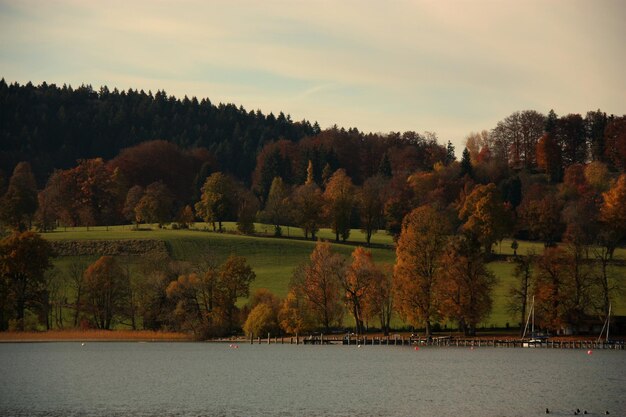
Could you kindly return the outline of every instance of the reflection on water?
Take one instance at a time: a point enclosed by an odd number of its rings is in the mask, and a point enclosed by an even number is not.
[[[626,353],[617,351],[596,351],[591,356],[580,350],[480,348],[422,348],[416,351],[408,347],[369,346],[361,348],[350,346],[241,345],[239,349],[232,349],[226,344],[189,343],[74,343],[0,344],[0,415],[35,416],[358,416],[540,416],[549,408],[556,415],[572,415],[577,408],[599,416],[609,409],[612,415],[626,415]]]

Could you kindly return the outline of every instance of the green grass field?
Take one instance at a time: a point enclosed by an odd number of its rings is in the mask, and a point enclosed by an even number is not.
[[[96,240],[147,239],[158,239],[166,242],[171,255],[174,259],[192,262],[208,254],[215,258],[218,262],[233,254],[244,256],[255,271],[257,277],[251,288],[252,293],[256,288],[266,288],[282,298],[286,295],[290,278],[295,267],[300,263],[307,260],[314,247],[315,242],[302,240],[302,232],[295,228],[284,228],[285,239],[262,236],[245,236],[228,233],[218,233],[210,232],[206,225],[199,223],[191,230],[176,230],[152,228],[145,226],[143,230],[134,230],[129,226],[100,227],[87,229],[83,228],[62,229],[42,235],[48,240],[75,240],[92,239]],[[513,262],[498,261],[490,263],[489,267],[499,279],[494,292],[494,303],[492,315],[483,323],[485,327],[503,327],[508,323],[514,328],[519,322],[519,317],[511,317],[507,310],[507,300],[509,289],[514,282],[513,272],[514,266]],[[374,260],[379,263],[395,263],[395,253],[392,247],[393,242],[390,236],[382,232],[374,235],[373,242],[380,246],[372,249]],[[352,244],[333,244],[333,249],[347,258],[355,248],[355,244],[365,244],[364,235],[359,231],[352,231],[350,240]],[[67,256],[54,259],[55,264],[61,272],[74,262],[88,264],[96,260],[96,256],[83,257]],[[532,249],[539,253],[544,249],[541,243],[519,241],[518,254],[526,254],[528,250]],[[626,285],[626,267],[614,267],[614,279],[623,289]],[[501,245],[494,246],[495,254],[512,255],[511,240],[504,240]],[[615,314],[626,315],[626,301],[622,296],[614,306]],[[121,262],[128,265],[133,269],[140,260],[138,257],[127,256],[119,258]],[[318,236],[332,242],[334,236],[329,229],[322,229]],[[257,225],[257,231],[263,234],[266,230],[268,236],[274,231],[271,226]],[[626,249],[622,248],[616,252],[616,257],[626,259]],[[392,323],[396,326],[404,326],[399,319],[394,319]],[[228,222],[225,229],[232,231],[236,226]],[[347,324],[349,319],[346,315]]]

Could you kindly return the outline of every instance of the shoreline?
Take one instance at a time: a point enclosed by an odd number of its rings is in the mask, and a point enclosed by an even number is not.
[[[108,331],[102,330],[52,330],[43,332],[0,332],[0,343],[32,343],[84,341],[85,342],[184,342],[193,341],[193,337],[185,333],[136,330],[112,330]]]
[[[256,344],[293,344],[296,336],[271,336],[269,342],[267,337],[256,337],[251,341],[249,337],[237,336],[197,340],[189,333],[137,330],[72,330],[54,330],[39,332],[33,331],[17,332],[19,331],[0,332],[0,343],[42,343],[65,342],[194,342],[217,343]],[[522,342],[521,338],[515,334],[481,335],[466,337],[460,334],[434,334],[429,344],[423,335],[414,335],[410,344],[437,346],[437,341],[452,341],[461,340],[465,343],[471,343],[477,346],[487,346],[491,344],[501,343]],[[387,338],[381,334],[365,334],[365,344],[374,343],[380,345],[386,344],[394,345],[394,339],[403,339],[406,343],[410,338],[410,333],[401,332]],[[597,337],[588,335],[578,335],[576,336],[555,336],[548,339],[552,342],[567,344],[584,344],[597,342]],[[338,345],[343,336],[329,335],[323,339]],[[299,344],[306,344],[311,340],[309,335],[299,335]],[[624,343],[624,337],[617,336],[612,342]],[[353,335],[352,343],[362,340],[363,335],[357,338]],[[312,336],[316,340],[319,336]]]

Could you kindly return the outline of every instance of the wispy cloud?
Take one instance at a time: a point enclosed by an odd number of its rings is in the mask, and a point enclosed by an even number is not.
[[[489,0],[463,1],[235,1],[120,1],[96,2],[73,0],[43,1],[0,1],[0,75],[11,81],[105,84],[120,88],[165,89],[171,94],[203,97],[242,104],[247,108],[290,113],[295,118],[317,120],[325,127],[335,123],[373,131],[406,130],[436,130],[442,140],[454,140],[458,145],[467,132],[490,127],[513,111],[531,108],[546,112],[553,107],[558,113],[581,112],[597,108],[623,114],[626,95],[626,82],[621,73],[626,63],[624,49],[626,8],[624,2],[567,0],[508,2]]]

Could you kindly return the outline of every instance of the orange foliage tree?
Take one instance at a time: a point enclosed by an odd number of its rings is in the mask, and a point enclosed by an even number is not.
[[[310,310],[306,301],[302,295],[298,293],[298,289],[291,288],[286,297],[281,304],[278,316],[280,328],[288,334],[300,334],[307,331],[313,330],[315,326],[315,318]]]
[[[491,310],[493,302],[492,293],[497,280],[493,273],[487,269],[486,264],[477,246],[469,239],[458,237],[449,243],[441,260],[442,264],[446,266],[442,271],[442,277],[439,282],[442,299],[441,312],[443,316],[458,322],[459,328],[467,335],[474,335],[478,324],[487,317]]]
[[[563,167],[561,148],[560,148],[558,143],[552,134],[546,133],[538,140],[536,148],[536,153],[537,165],[542,169],[543,169],[553,182],[557,182],[561,179]]]
[[[318,241],[308,263],[295,271],[292,281],[292,289],[305,301],[307,310],[311,312],[317,323],[321,324],[326,331],[330,330],[331,326],[340,324],[343,314],[343,308],[340,297],[340,287],[345,268],[343,259],[340,255],[332,253],[331,246],[328,242]]]
[[[119,266],[113,257],[109,256],[102,256],[87,268],[84,274],[84,284],[87,309],[92,315],[93,323],[100,329],[110,329],[114,319],[118,316],[126,311],[129,304],[130,283],[128,274]]]
[[[239,297],[248,297],[250,284],[255,278],[255,274],[243,257],[232,255],[218,268],[211,264],[207,264],[204,271],[181,275],[177,280],[170,283],[166,291],[167,297],[176,302],[176,307],[174,314],[176,321],[183,330],[192,331],[195,335],[204,337],[220,335],[235,328],[235,314],[238,310],[236,304]]]
[[[471,235],[483,245],[486,254],[490,254],[494,243],[503,239],[509,231],[512,216],[500,197],[495,184],[491,183],[487,185],[477,185],[465,199],[459,211],[459,219],[464,220],[463,230]]]
[[[295,188],[291,198],[291,202],[293,210],[293,217],[295,224],[303,229],[306,239],[311,233],[311,238],[315,241],[315,236],[319,228],[322,221],[323,206],[324,204],[322,193],[318,185],[314,182],[313,175],[313,166],[310,160],[307,171],[307,180],[304,184]]]
[[[378,267],[378,271],[373,274],[369,289],[365,295],[364,302],[363,317],[367,322],[375,317],[379,318],[381,328],[385,335],[389,335],[391,317],[393,310],[393,265],[385,264]]]
[[[345,292],[345,300],[355,320],[357,333],[361,334],[364,330],[365,311],[368,310],[367,301],[373,301],[369,294],[373,289],[374,283],[381,280],[383,273],[374,263],[371,252],[366,250],[362,247],[357,247],[352,254],[353,261],[348,267],[341,281],[343,289]]]
[[[542,255],[538,256],[535,271],[535,286],[534,290],[538,320],[540,325],[550,330],[559,331],[567,323],[567,302],[570,297],[566,270],[568,259],[567,255],[563,249],[556,247],[551,247],[545,249]]]
[[[397,259],[394,270],[393,279],[395,305],[401,315],[414,325],[424,325],[427,335],[430,335],[432,321],[437,318],[437,314],[442,300],[438,291],[438,283],[441,266],[441,256],[451,229],[449,222],[441,213],[429,206],[425,205],[415,209],[404,218],[402,229],[396,250]]]
[[[333,173],[328,181],[323,196],[325,204],[325,214],[330,223],[332,231],[335,233],[335,240],[338,241],[340,236],[344,242],[348,239],[350,233],[352,209],[355,203],[355,193],[352,181],[346,174],[344,169],[339,169]]]
[[[50,260],[52,250],[49,243],[33,232],[16,232],[0,241],[0,330],[7,330],[9,320],[15,320],[17,330],[24,330],[24,320],[26,310],[35,310],[42,305],[45,291],[45,271],[51,267]]]
[[[265,288],[258,288],[251,297],[249,304],[250,312],[247,317],[243,326],[244,332],[251,337],[254,335],[261,336],[267,333],[277,334],[279,330],[279,323],[278,316],[281,305],[281,300],[271,292]]]

